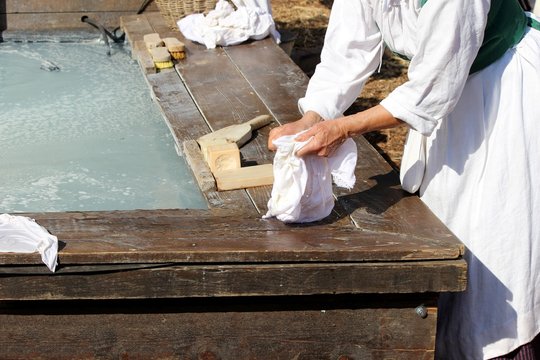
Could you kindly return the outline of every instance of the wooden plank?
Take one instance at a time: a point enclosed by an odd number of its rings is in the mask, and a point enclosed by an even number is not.
[[[176,68],[198,107],[209,125],[211,132],[227,126],[242,123],[260,115],[270,114],[270,110],[262,102],[253,89],[224,52],[222,48],[208,50],[203,46],[186,40],[179,31],[172,31],[166,24],[160,13],[144,15],[155,31],[163,37],[175,37],[186,44],[186,59],[178,62]],[[268,126],[253,133],[252,140],[241,149],[243,166],[271,163],[274,155],[267,148],[267,137],[260,135],[266,133],[270,127]],[[269,193],[268,188],[259,187],[247,190],[259,211],[265,212]]]
[[[240,71],[266,106],[270,109],[271,113],[280,124],[298,120],[301,116],[297,104],[297,100],[304,95],[307,88],[308,78],[302,71],[270,37],[260,41],[256,41],[239,46],[223,47],[226,54]],[[256,205],[261,213],[267,213],[267,203],[271,193],[271,186],[260,188],[255,191],[247,190]],[[271,128],[278,124],[260,129],[259,134],[263,139],[268,139],[268,134]],[[349,220],[342,217],[342,224],[348,224]]]
[[[120,25],[121,29],[125,32],[126,39],[133,49],[135,44],[139,42],[143,42],[143,36],[149,33],[153,33],[153,28],[148,22],[145,15],[141,15],[123,16],[120,19]]]
[[[303,72],[275,42],[271,37],[260,41],[256,41],[239,46],[224,47],[224,51],[238,68],[265,104],[271,111],[273,116],[282,124],[300,119],[301,114],[298,109],[297,100],[305,95],[309,79]]]
[[[180,34],[177,28],[172,29],[167,25],[163,16],[158,12],[153,12],[151,13],[145,13],[147,20],[152,26],[155,32],[159,33],[163,38],[172,36],[173,37],[177,37],[178,34]],[[182,39],[181,41],[185,43]]]
[[[49,13],[72,12],[127,12],[136,13],[141,5],[141,0],[117,0],[113,1],[99,0],[65,0],[61,1],[55,0],[27,0],[23,1],[17,0],[5,0],[5,11],[8,13]],[[157,11],[157,6],[153,3],[148,5],[145,11]]]
[[[340,204],[350,216],[357,227],[374,231],[398,233],[408,233],[427,238],[436,238],[442,236],[453,236],[449,230],[435,216],[417,196],[409,194],[402,190],[399,181],[399,176],[374,148],[370,145],[363,136],[356,139],[359,160],[356,169],[357,181],[354,187],[350,192],[346,190],[337,188],[333,190]]]
[[[189,93],[182,83],[176,72],[161,72],[156,74],[148,74],[146,77],[153,93],[154,97],[175,140],[176,146],[180,151],[183,147],[183,142],[189,140],[194,140],[209,131],[208,125],[193,102],[193,100]]]
[[[153,60],[150,54],[142,41],[135,41],[132,46],[132,56],[138,63],[140,67],[144,74],[155,74],[157,71]]]
[[[326,294],[412,293],[462,291],[466,288],[466,263],[462,260],[446,261],[412,261],[400,263],[356,263],[330,264],[324,263],[302,264],[272,264],[190,265],[186,266],[167,264],[131,266],[90,265],[86,266],[62,266],[53,276],[40,268],[0,267],[0,300],[67,300],[90,299],[134,299],[157,298],[307,295]]]
[[[183,141],[192,140],[197,138],[209,131],[208,126],[204,120],[190,95],[186,89],[182,84],[176,72],[162,72],[155,74],[147,74],[146,78],[152,90],[154,97],[175,140],[176,146],[181,154],[183,147]],[[232,191],[225,193],[220,193],[211,188],[206,188],[206,184],[199,184],[211,208],[226,208],[233,209],[239,213],[246,214],[258,214],[257,210],[244,190]],[[195,161],[195,157],[191,156],[189,161]],[[195,173],[195,178],[200,179],[199,174]],[[195,171],[203,166],[199,167],[191,169]]]
[[[287,225],[275,220],[263,220],[258,217],[240,215],[229,210],[216,216],[212,212],[203,210],[148,210],[138,211],[28,214],[60,239],[61,245],[60,258],[61,264],[137,263],[188,262],[192,263],[263,262],[328,262],[399,261],[461,259],[463,247],[454,237],[441,235],[433,238],[424,238],[402,233],[396,234],[354,229],[344,229],[326,224]],[[0,254],[0,262],[4,264],[41,264],[39,257],[35,254],[5,254]]]
[[[406,308],[404,304],[388,303],[383,308],[357,306],[366,300],[358,297],[357,303],[335,308],[335,301],[320,301],[300,308],[298,302],[310,303],[309,299],[272,298],[265,301],[269,305],[253,306],[256,299],[249,299],[233,304],[222,300],[218,303],[198,300],[198,304],[179,302],[107,302],[71,304],[63,302],[54,306],[40,305],[42,313],[37,312],[30,305],[7,308],[0,315],[0,343],[3,357],[13,359],[40,358],[45,359],[106,358],[154,359],[338,359],[388,359],[415,360],[432,359],[435,338],[436,310],[429,308],[430,314],[425,320],[414,314],[415,301]],[[283,309],[275,306],[282,303]]]
[[[20,13],[14,14],[6,14],[7,30],[56,30],[63,29],[67,30],[72,29],[93,29],[90,25],[81,21],[81,17],[86,15],[96,22],[111,30],[119,25],[119,18],[133,13],[124,11],[122,12],[95,12],[91,13],[87,12],[57,13],[32,13],[24,14]],[[99,30],[95,29],[96,37],[100,36]]]
[[[190,43],[186,45],[188,52],[188,56],[186,60],[178,63],[176,68],[190,92],[200,110],[203,114],[212,131],[218,130],[227,126],[242,123],[260,115],[269,114],[268,110],[256,95],[253,90],[223,52],[223,49],[203,50],[197,45]],[[241,150],[244,163],[250,163],[262,161],[271,161],[273,157],[266,147],[266,138],[256,135],[261,131],[256,131],[250,142],[243,146]]]
[[[196,141],[194,140],[188,140],[183,142],[183,152],[187,162],[192,170],[200,189],[204,193],[217,190],[215,180],[213,176],[210,168],[204,158]]]

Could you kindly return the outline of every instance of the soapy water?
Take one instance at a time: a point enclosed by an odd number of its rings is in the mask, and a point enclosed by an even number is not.
[[[191,208],[206,208],[206,204],[184,159],[177,155],[172,136],[151,96],[139,68],[126,51],[117,46],[112,49],[111,56],[107,56],[102,44],[74,43],[0,43],[0,212],[29,212]]]

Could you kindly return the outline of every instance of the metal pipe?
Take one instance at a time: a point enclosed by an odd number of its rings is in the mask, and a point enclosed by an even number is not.
[[[95,22],[85,15],[81,17],[81,21],[87,23],[100,31],[105,42],[109,50],[108,51],[108,55],[110,55],[111,54],[110,49],[111,48],[108,38],[112,39],[115,43],[119,43],[123,42],[125,37],[125,33],[123,33],[119,36],[117,36],[109,31],[103,26],[100,24]],[[116,32],[117,28],[116,30],[115,28],[115,34]]]

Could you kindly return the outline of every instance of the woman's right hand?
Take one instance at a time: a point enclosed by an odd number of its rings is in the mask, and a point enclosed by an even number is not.
[[[308,129],[317,123],[324,120],[320,115],[312,111],[307,111],[301,119],[272,129],[269,134],[268,144],[268,148],[273,151],[277,150],[275,145],[273,143],[274,140],[282,136],[293,135],[298,133],[304,130]]]

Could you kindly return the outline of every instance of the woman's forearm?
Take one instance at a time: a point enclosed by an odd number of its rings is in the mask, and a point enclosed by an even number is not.
[[[396,127],[403,124],[404,122],[396,118],[381,105],[376,105],[376,106],[352,115],[347,116],[341,119],[343,128],[348,137],[362,134],[373,131]]]
[[[306,141],[311,138],[309,142],[297,152],[297,156],[301,156],[312,153],[322,156],[328,156],[340,145],[348,138],[357,135],[363,134],[367,132],[395,127],[404,123],[396,118],[381,105],[378,105],[374,107],[356,114],[332,120],[323,121],[315,123],[310,129],[296,138],[297,141]]]

